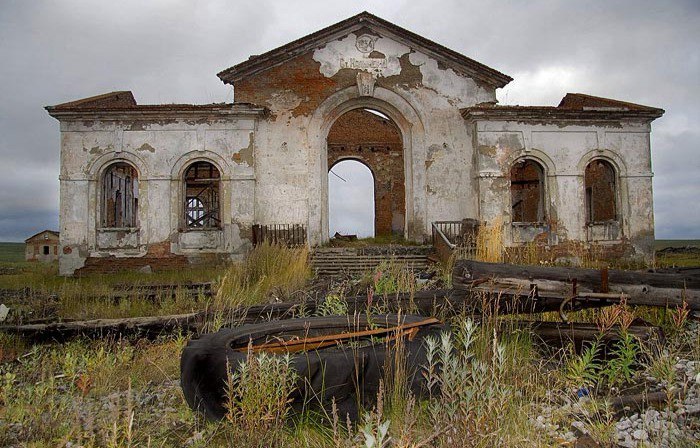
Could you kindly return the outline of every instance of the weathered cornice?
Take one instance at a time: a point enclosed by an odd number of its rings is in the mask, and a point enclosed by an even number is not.
[[[139,105],[131,107],[105,108],[84,108],[80,107],[72,108],[49,106],[45,107],[50,116],[60,120],[78,119],[131,120],[141,118],[153,119],[194,118],[221,117],[255,117],[264,115],[268,111],[264,107],[248,104],[234,104],[196,105],[181,104],[163,105]]]
[[[562,109],[554,107],[498,106],[492,107],[473,107],[462,109],[461,113],[464,119],[468,121],[490,120],[499,121],[535,121],[539,122],[556,120],[557,122],[566,121],[599,121],[604,122],[630,120],[650,122],[662,116],[664,112],[663,110],[653,111],[629,110],[601,109],[576,110]]]
[[[410,31],[367,12],[363,12],[359,14],[260,55],[253,56],[247,60],[222,71],[216,75],[226,84],[232,84],[241,79],[271,68],[308,51],[364,27],[368,27],[377,31],[406,45],[421,51],[444,64],[479,81],[497,88],[502,87],[512,81],[511,77]]]

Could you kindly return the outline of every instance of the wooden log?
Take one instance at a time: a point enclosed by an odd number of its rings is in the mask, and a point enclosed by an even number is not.
[[[618,412],[628,408],[633,411],[639,411],[651,406],[663,406],[670,401],[672,401],[682,396],[680,389],[673,392],[660,391],[621,396],[613,398],[610,402],[611,407]]]
[[[664,273],[612,270],[601,270],[565,267],[528,266],[480,262],[469,260],[458,260],[455,265],[453,273],[453,282],[457,289],[472,289],[474,285],[490,280],[495,281],[495,288],[529,290],[532,284],[536,284],[539,291],[565,297],[570,297],[582,292],[625,294],[628,304],[670,307],[682,306],[685,301],[691,310],[700,310],[700,276],[682,273]]]
[[[194,331],[201,326],[206,313],[202,312],[174,315],[108,319],[98,319],[78,321],[58,322],[43,324],[30,324],[10,326],[11,325],[0,326],[0,331],[16,334],[35,340],[62,340],[81,335],[90,337],[103,336],[110,334],[135,335],[153,335],[171,332],[177,330]]]
[[[64,340],[79,336],[102,337],[109,335],[138,335],[150,337],[177,330],[196,332],[207,331],[206,322],[215,321],[219,324],[225,326],[314,315],[318,312],[321,301],[308,300],[303,302],[284,302],[243,307],[214,311],[210,310],[178,315],[109,319],[99,319],[0,326],[0,331],[17,334],[33,340]],[[366,295],[345,298],[349,314],[362,313],[377,306],[393,312],[399,311],[427,316],[445,316],[459,314],[481,314],[485,312],[502,314],[558,310],[564,297],[540,295],[536,298],[509,291],[473,290],[450,289],[418,291],[413,294],[405,293],[374,296],[370,302]]]

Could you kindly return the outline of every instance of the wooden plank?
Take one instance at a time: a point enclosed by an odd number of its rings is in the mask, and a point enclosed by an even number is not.
[[[474,285],[489,280],[495,280],[495,287],[529,290],[531,284],[537,284],[539,291],[554,293],[570,297],[579,292],[601,292],[604,288],[604,274],[601,270],[567,267],[555,267],[527,266],[480,262],[469,260],[458,260],[455,265],[453,273],[453,282],[458,289],[469,289]],[[666,306],[681,306],[685,300],[692,311],[700,310],[700,276],[681,273],[662,273],[615,270],[608,270],[607,275],[607,288],[612,293],[622,293],[628,297],[627,302],[633,305]],[[577,287],[574,292],[574,279]]]

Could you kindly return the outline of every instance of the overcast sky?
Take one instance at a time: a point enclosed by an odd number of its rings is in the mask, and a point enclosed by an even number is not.
[[[132,90],[139,103],[208,102],[232,101],[232,91],[215,76],[218,71],[365,10],[375,14],[512,76],[516,80],[497,92],[501,104],[556,105],[566,92],[582,92],[664,108],[667,115],[653,123],[652,142],[656,228],[657,238],[700,238],[700,94],[700,1],[523,1],[513,2],[421,1],[202,1],[64,1],[0,0],[0,237],[0,241],[19,241],[44,228],[58,229],[59,123],[47,115],[42,107],[115,90]]]

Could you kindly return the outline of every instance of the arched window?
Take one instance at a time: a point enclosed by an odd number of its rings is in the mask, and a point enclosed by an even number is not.
[[[138,226],[138,195],[139,191],[137,171],[131,165],[121,162],[117,162],[108,167],[102,179],[102,195],[101,228],[132,228]]]
[[[186,227],[190,229],[204,229],[219,228],[221,224],[220,215],[220,174],[217,168],[212,164],[208,162],[195,162],[186,170],[184,179],[185,187],[184,215]]]
[[[587,223],[592,223],[617,220],[616,201],[616,174],[612,165],[607,161],[598,159],[592,161],[586,166],[585,175],[585,185],[586,219]]]
[[[511,169],[510,173],[511,191],[512,222],[527,222],[532,223],[545,221],[544,201],[544,171],[541,165],[533,160],[527,159],[523,159],[516,162]]]

